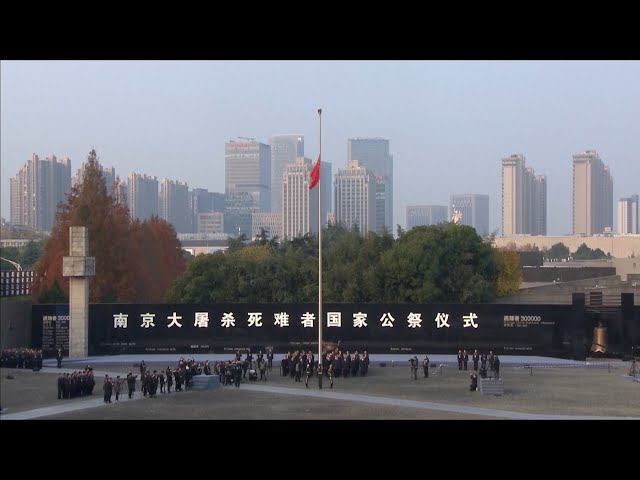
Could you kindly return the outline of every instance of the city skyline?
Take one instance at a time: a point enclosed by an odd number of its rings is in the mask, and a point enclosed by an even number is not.
[[[640,113],[640,62],[440,61],[246,61],[168,62],[58,61],[1,62],[2,216],[9,220],[9,181],[34,152],[44,159],[49,153],[71,158],[73,175],[94,146],[104,167],[113,166],[122,180],[132,172],[188,183],[190,189],[203,188],[216,192],[224,192],[224,143],[243,134],[268,145],[269,138],[282,132],[295,132],[305,137],[305,157],[318,158],[317,107],[323,107],[323,159],[332,163],[334,172],[346,166],[348,138],[387,138],[394,165],[393,223],[405,227],[407,205],[444,205],[452,193],[473,192],[490,195],[490,231],[501,230],[501,159],[520,151],[548,181],[548,235],[572,233],[572,154],[596,149],[610,168],[614,179],[613,196],[617,199],[635,194],[640,180],[640,146],[634,126]]]

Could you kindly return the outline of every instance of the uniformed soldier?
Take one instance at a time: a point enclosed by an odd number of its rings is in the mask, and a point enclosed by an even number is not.
[[[167,393],[171,393],[171,388],[173,384],[173,374],[170,366],[168,366],[166,370],[167,391]]]
[[[318,380],[319,384],[319,389],[322,389],[322,384],[323,370],[323,366],[321,362],[319,362],[317,369]]]
[[[273,357],[273,351],[270,347],[267,352],[267,356],[268,368],[270,370],[272,369]]]
[[[60,374],[57,381],[58,393],[58,399],[62,399],[63,398],[64,384],[64,374]]]
[[[62,348],[58,348],[57,351],[56,357],[57,361],[57,367],[60,368],[61,368],[62,364],[63,352]]]
[[[135,382],[136,376],[133,375],[132,372],[129,372],[126,378],[127,382],[128,392],[128,398],[132,398],[133,394],[135,390]]]
[[[160,388],[160,392],[163,393],[164,393],[165,383],[165,376],[163,371],[161,369],[160,372],[158,375],[159,382]]]
[[[307,363],[305,371],[305,385],[307,389],[308,387],[308,383],[312,373],[312,366],[308,363]]]
[[[333,378],[334,376],[333,365],[334,364],[330,363],[328,369],[328,373],[330,384],[330,388],[333,388]]]
[[[260,380],[263,380],[261,379],[267,380],[267,362],[263,360],[262,361],[260,364],[259,370],[260,372]]]

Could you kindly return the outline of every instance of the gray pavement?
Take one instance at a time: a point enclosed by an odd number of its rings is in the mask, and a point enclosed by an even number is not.
[[[241,389],[268,394],[305,397],[375,405],[427,410],[492,418],[522,420],[632,420],[640,420],[640,417],[568,415],[557,415],[516,412],[507,410],[486,408],[395,398],[379,395],[368,395],[337,392],[329,388],[319,390],[314,382],[314,388],[306,389],[254,384],[243,384]],[[57,405],[38,408],[14,413],[4,411],[0,419],[5,420],[21,420],[43,418],[86,409],[107,407],[100,395],[95,398]],[[121,372],[113,372],[106,368],[93,371],[98,385],[106,373],[112,376],[121,375]],[[164,358],[160,360],[147,356],[145,362],[150,364],[171,362],[177,357]],[[49,373],[61,373],[72,372],[75,370],[66,368],[61,369],[46,367],[42,372]],[[142,398],[141,392],[137,391],[130,400],[126,394],[122,395],[121,403]],[[208,391],[209,395],[228,395],[228,390],[222,389]],[[91,364],[96,366],[101,363],[96,361],[98,357],[91,357]],[[140,361],[127,358],[126,363]],[[118,363],[122,364],[125,360],[120,358]],[[190,395],[189,391],[183,395]]]

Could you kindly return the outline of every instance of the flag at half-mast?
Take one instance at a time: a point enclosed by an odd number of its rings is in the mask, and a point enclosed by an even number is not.
[[[320,177],[320,157],[319,155],[318,159],[310,173],[310,181],[309,188],[310,190],[314,188],[319,181]]]

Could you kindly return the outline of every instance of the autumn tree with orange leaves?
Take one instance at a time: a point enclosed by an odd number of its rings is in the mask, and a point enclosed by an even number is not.
[[[33,295],[35,300],[51,301],[51,292],[61,290],[68,299],[70,281],[62,275],[62,258],[69,255],[69,226],[87,226],[89,235],[89,255],[95,257],[96,275],[90,278],[89,301],[95,303],[129,302],[142,303],[161,303],[174,280],[185,271],[185,263],[180,245],[173,226],[156,216],[141,223],[130,219],[128,208],[120,203],[107,191],[101,167],[94,149],[88,155],[82,183],[73,187],[65,203],[59,205],[51,235],[45,244],[43,254],[35,267]]]

